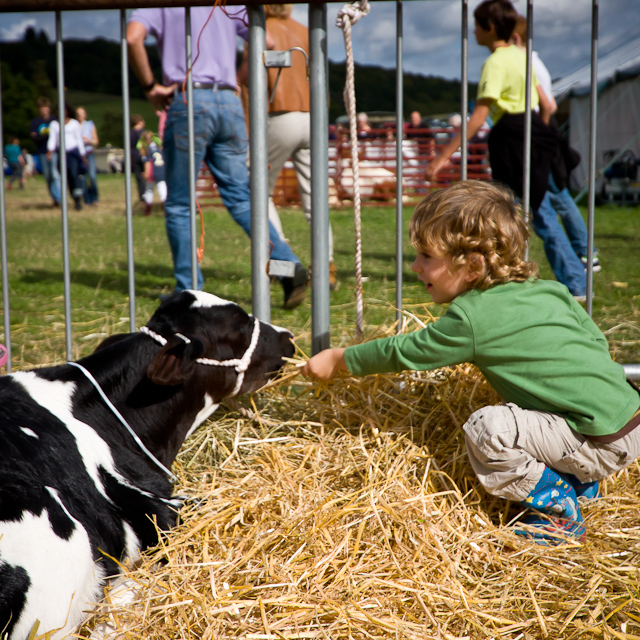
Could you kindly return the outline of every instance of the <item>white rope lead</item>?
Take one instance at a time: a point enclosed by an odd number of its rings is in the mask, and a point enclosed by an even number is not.
[[[160,462],[146,446],[106,395],[91,373],[84,367],[78,363],[74,362],[68,362],[67,364],[80,370],[89,381],[95,388],[105,403],[116,417],[127,430],[141,450],[166,474],[176,483],[179,479],[164,465]]]
[[[345,44],[346,58],[346,77],[344,93],[344,101],[349,116],[350,132],[351,159],[353,182],[353,194],[355,238],[356,313],[356,334],[359,339],[363,336],[363,300],[362,277],[362,250],[361,227],[361,203],[356,110],[354,63],[351,35],[351,26],[361,18],[367,15],[369,11],[369,4],[367,0],[363,0],[359,2],[344,6],[337,15],[336,26],[342,29]]]

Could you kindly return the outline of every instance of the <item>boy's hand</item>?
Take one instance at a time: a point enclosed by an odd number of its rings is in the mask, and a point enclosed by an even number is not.
[[[427,166],[425,170],[425,179],[428,181],[433,181],[442,168],[443,168],[447,161],[440,156],[436,156]]]
[[[340,371],[348,371],[344,358],[345,348],[333,348],[324,350],[309,359],[305,365],[301,370],[302,374],[308,377],[323,380],[328,380],[334,377]]]

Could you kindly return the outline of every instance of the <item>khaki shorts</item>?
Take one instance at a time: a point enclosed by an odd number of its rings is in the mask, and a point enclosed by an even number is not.
[[[599,480],[632,464],[640,454],[640,427],[636,428],[622,438],[608,444],[593,443],[572,429],[563,417],[555,414],[523,409],[513,404],[494,406],[487,406],[473,413],[463,427],[470,462],[480,482],[489,493],[514,501],[522,501],[534,489],[546,465],[559,473],[573,474],[581,483]]]

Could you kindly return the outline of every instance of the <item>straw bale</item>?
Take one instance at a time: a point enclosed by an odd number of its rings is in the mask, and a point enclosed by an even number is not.
[[[317,386],[296,376],[293,368],[285,383],[228,406],[189,439],[173,467],[180,480],[177,493],[186,497],[179,525],[127,575],[140,589],[133,603],[113,606],[94,615],[87,627],[112,621],[114,638],[290,640],[305,639],[437,639],[640,638],[638,555],[640,551],[639,464],[603,482],[603,497],[583,505],[588,529],[586,543],[569,542],[556,547],[540,547],[516,537],[508,526],[520,509],[482,492],[467,461],[461,427],[470,411],[500,400],[472,366],[461,366],[442,371],[346,378]]]

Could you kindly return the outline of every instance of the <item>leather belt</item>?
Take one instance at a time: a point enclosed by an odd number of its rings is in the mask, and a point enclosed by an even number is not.
[[[196,90],[218,91],[222,91],[229,90],[235,92],[237,91],[237,87],[223,83],[209,83],[193,82],[193,89]],[[176,96],[182,93],[182,84],[176,87],[174,91],[174,95]],[[186,93],[186,86],[185,91]]]
[[[612,434],[600,435],[584,435],[589,441],[600,444],[607,444],[615,441],[627,435],[640,424],[640,410],[639,408],[629,421],[618,431]]]
[[[219,82],[209,83],[193,82],[193,89],[214,90],[227,90],[236,91],[236,87],[234,86]]]

